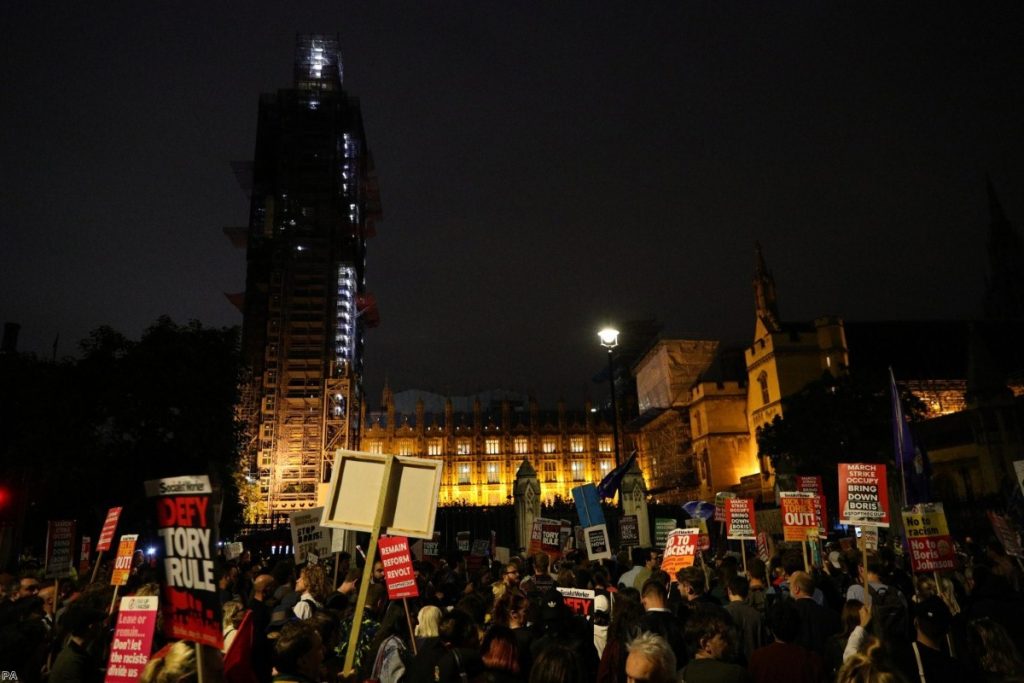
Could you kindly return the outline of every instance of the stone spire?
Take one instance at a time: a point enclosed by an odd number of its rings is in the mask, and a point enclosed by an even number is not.
[[[776,332],[781,330],[781,325],[777,305],[774,279],[771,272],[767,269],[763,255],[762,248],[759,242],[755,242],[755,271],[753,281],[756,311],[758,317],[770,332]]]

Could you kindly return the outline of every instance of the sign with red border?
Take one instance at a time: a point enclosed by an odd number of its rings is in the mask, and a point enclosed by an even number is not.
[[[378,542],[378,549],[380,558],[383,565],[385,581],[390,600],[419,597],[412,561],[407,537],[381,537]]]

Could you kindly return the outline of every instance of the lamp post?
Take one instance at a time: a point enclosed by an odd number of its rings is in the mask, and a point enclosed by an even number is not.
[[[618,416],[615,387],[613,356],[613,351],[618,345],[618,340],[619,330],[607,326],[598,332],[601,345],[607,348],[608,356],[609,384],[610,382],[612,415],[614,460],[615,466],[618,467],[620,463],[618,428]]]

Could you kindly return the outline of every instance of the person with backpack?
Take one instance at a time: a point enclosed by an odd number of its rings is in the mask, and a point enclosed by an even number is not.
[[[315,564],[307,564],[301,571],[295,587],[300,596],[298,601],[292,609],[296,618],[300,620],[307,620],[323,607],[323,602],[330,591],[326,571],[323,566]]]
[[[883,567],[881,561],[876,557],[869,555],[866,566],[862,558],[857,561],[858,572],[861,583],[851,585],[847,592],[847,600],[858,600],[870,609],[871,617],[869,628],[870,634],[879,639],[887,647],[897,647],[910,641],[911,637],[909,610],[907,600],[897,588],[884,584],[880,578]],[[866,596],[863,583],[866,577],[868,587]]]

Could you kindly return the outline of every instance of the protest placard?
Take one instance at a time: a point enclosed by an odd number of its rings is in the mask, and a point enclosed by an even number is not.
[[[670,532],[666,541],[661,569],[669,574],[673,581],[678,570],[693,565],[699,541],[699,530],[691,529],[675,529]]]
[[[139,680],[144,669],[151,656],[159,602],[158,596],[129,596],[121,599],[117,622],[110,647],[110,654],[104,683],[134,683]]]
[[[589,483],[581,486],[575,487],[571,491],[577,510],[581,527],[591,527],[606,523],[595,484]]]
[[[557,587],[558,592],[562,595],[564,603],[571,613],[584,617],[589,621],[593,613],[593,608],[596,596],[595,590],[574,588]]]
[[[727,539],[734,540],[751,540],[756,539],[756,519],[753,499],[735,498],[726,499],[726,521]]]
[[[378,548],[383,566],[388,596],[390,600],[419,597],[407,537],[381,537],[378,542]]]
[[[82,536],[79,564],[78,570],[79,574],[84,574],[87,572],[90,565],[91,549],[92,541],[90,536]]]
[[[66,578],[71,576],[74,564],[74,542],[76,535],[76,522],[72,520],[50,520],[48,526],[45,561],[45,577],[52,579]]]
[[[888,527],[890,521],[888,491],[886,475],[886,466],[882,464],[840,463],[838,467],[839,486],[840,524],[862,526],[871,525]]]
[[[699,533],[698,540],[698,549],[704,551],[710,549],[710,536],[708,530],[707,523],[705,519],[701,517],[695,517],[688,519],[685,523],[684,528],[696,529]]]
[[[530,545],[528,551],[531,556],[543,551],[552,559],[558,559],[561,555],[561,532],[562,524],[560,520],[541,518],[535,518],[531,532]]]
[[[819,538],[827,538],[828,522],[826,501],[821,476],[816,475],[814,476],[795,476],[796,491],[815,494],[815,510],[819,525]]]
[[[756,539],[756,543],[758,558],[767,563],[770,558],[768,535],[766,532],[759,532]]]
[[[111,548],[122,507],[113,507],[109,509],[99,536],[96,548],[97,552],[104,552]]]
[[[936,571],[951,571],[957,569],[956,556],[953,541],[949,532],[943,508],[941,503],[917,504],[912,510],[903,512],[903,519],[911,560],[912,571],[916,573],[928,573]]]
[[[244,546],[242,542],[237,541],[224,544],[224,556],[227,561],[232,561],[240,557],[244,551]]]
[[[423,541],[423,554],[424,558],[429,558],[438,557],[440,554],[440,532],[435,532],[432,539]]]
[[[220,649],[223,643],[222,620],[214,560],[216,526],[213,518],[211,502],[212,489],[207,475],[176,477],[145,481],[146,495],[154,499],[157,534],[163,542],[158,545],[162,578],[162,602],[164,633],[168,638],[192,641]]]
[[[471,532],[467,531],[460,531],[456,533],[457,548],[460,552],[467,553],[470,551],[471,543]]]
[[[726,500],[737,498],[737,494],[730,492],[717,492],[715,496],[715,508],[714,517],[715,521],[725,523],[726,519]]]
[[[612,557],[611,546],[607,528],[605,524],[594,525],[583,530],[585,546],[588,556],[590,560],[610,559]]]
[[[780,503],[783,527],[783,536],[785,541],[805,542],[808,537],[807,533],[808,529],[812,530],[817,534],[819,529],[815,507],[815,497],[813,493],[793,492],[780,492]]]
[[[655,546],[659,547],[663,547],[666,542],[669,533],[678,526],[676,518],[669,518],[655,517]]]
[[[640,542],[638,518],[636,515],[625,515],[619,518],[619,530],[620,546],[625,547],[638,546]]]
[[[318,559],[329,556],[332,552],[332,542],[333,538],[332,529],[321,526],[323,511],[322,507],[290,512],[290,519],[293,549],[296,566],[311,561],[310,554],[315,555]]]
[[[861,543],[866,551],[877,551],[879,543],[879,536],[878,527],[873,525],[867,525],[856,528],[858,536],[861,539]]]
[[[997,537],[1003,546],[1006,554],[1020,558],[1024,557],[1019,535],[1014,529],[1012,524],[1008,518],[992,511],[988,511],[988,516],[994,532]]]
[[[138,534],[121,535],[111,577],[110,585],[117,586],[124,586],[127,582],[130,576],[136,543],[138,538]]]

